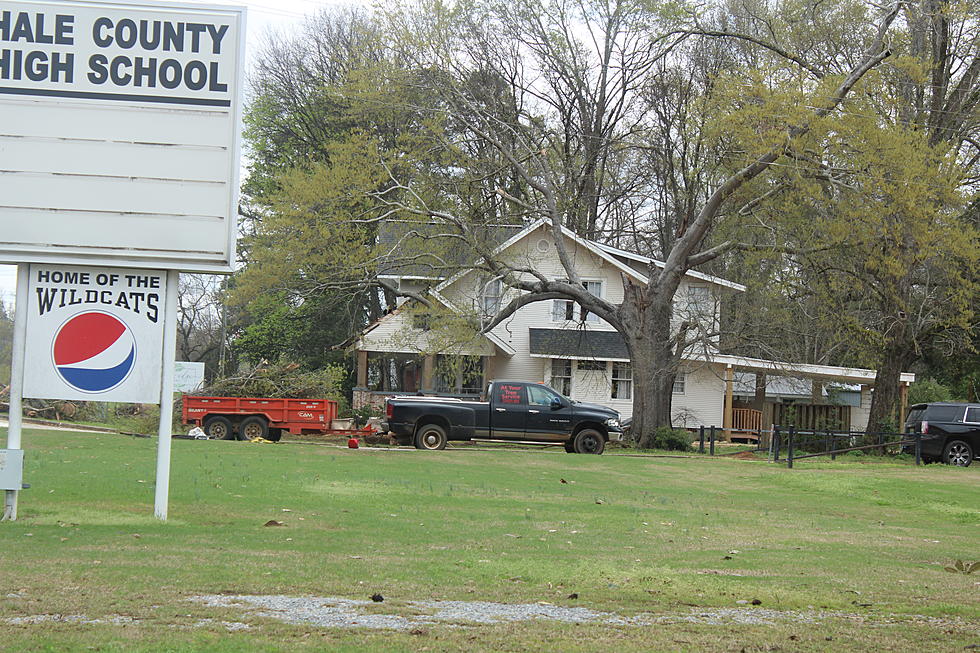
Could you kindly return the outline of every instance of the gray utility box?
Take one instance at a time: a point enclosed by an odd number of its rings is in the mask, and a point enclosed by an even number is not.
[[[23,450],[19,449],[0,449],[0,490],[23,490]]]

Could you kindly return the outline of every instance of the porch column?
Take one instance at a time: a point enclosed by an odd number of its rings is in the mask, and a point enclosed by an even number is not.
[[[424,357],[423,362],[422,370],[421,391],[425,393],[430,393],[434,391],[433,381],[435,362],[435,354],[429,354]]]
[[[734,373],[732,365],[728,365],[725,370],[725,381],[726,385],[723,418],[723,427],[726,439],[730,441],[732,433],[731,431],[733,423],[733,385]]]
[[[356,386],[362,388],[367,388],[368,364],[368,352],[363,350],[358,350],[356,353],[356,363],[357,367],[356,378]]]

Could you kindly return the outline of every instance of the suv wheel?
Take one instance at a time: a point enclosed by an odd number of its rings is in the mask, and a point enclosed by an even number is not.
[[[953,440],[948,443],[945,448],[943,454],[943,462],[948,464],[966,467],[970,465],[974,456],[974,452],[968,443],[961,440]]]

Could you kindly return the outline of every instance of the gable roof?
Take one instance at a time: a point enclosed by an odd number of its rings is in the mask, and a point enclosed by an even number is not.
[[[561,230],[564,236],[588,250],[623,273],[642,283],[648,283],[649,278],[621,260],[617,256],[622,256],[648,264],[652,263],[663,269],[664,263],[644,256],[627,252],[583,238],[566,227],[562,225]],[[493,250],[493,254],[498,254],[539,229],[549,227],[548,221],[542,218],[528,225],[504,241]],[[746,291],[746,286],[731,281],[694,271],[687,271],[685,276],[694,278],[740,291]],[[458,272],[437,285],[437,290],[442,290],[466,275],[472,272],[472,269],[465,269]]]
[[[594,243],[598,247],[612,256],[627,258],[634,261],[648,265],[652,264],[662,269],[666,264],[662,261],[603,244],[599,243]],[[722,278],[692,270],[688,270],[684,275],[742,292],[746,291],[746,286]]]

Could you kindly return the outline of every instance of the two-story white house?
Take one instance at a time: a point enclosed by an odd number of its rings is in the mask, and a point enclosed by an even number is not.
[[[357,357],[357,382],[354,392],[354,406],[379,405],[387,395],[412,393],[478,396],[489,380],[502,378],[544,382],[566,396],[615,408],[625,418],[632,414],[632,375],[630,358],[622,337],[607,323],[568,300],[558,299],[527,304],[487,333],[457,341],[447,335],[421,305],[409,301],[368,327],[354,345]],[[778,393],[766,393],[766,378],[792,377],[806,379],[814,389],[810,419],[832,418],[837,424],[823,426],[861,430],[866,425],[874,370],[781,362],[727,355],[718,352],[717,338],[708,336],[686,354],[674,385],[673,425],[690,428],[713,425],[732,430],[757,431],[768,426],[762,418],[780,413],[771,407],[783,399]],[[517,292],[482,276],[478,270],[464,270],[447,277],[405,269],[388,277],[401,288],[423,294],[452,314],[490,317]],[[643,281],[652,259],[584,239],[565,229],[565,246],[588,290],[615,304],[622,301],[624,275]],[[531,267],[554,280],[567,276],[559,260],[550,228],[541,220],[531,225],[500,228],[496,256],[520,266]],[[740,284],[692,271],[687,274],[675,298],[675,320],[697,320],[707,334],[717,332],[722,294],[745,292]],[[860,385],[860,400],[846,406],[832,405],[819,390],[828,384]],[[735,395],[735,372],[755,375],[753,396]],[[915,378],[905,374],[903,388]]]

